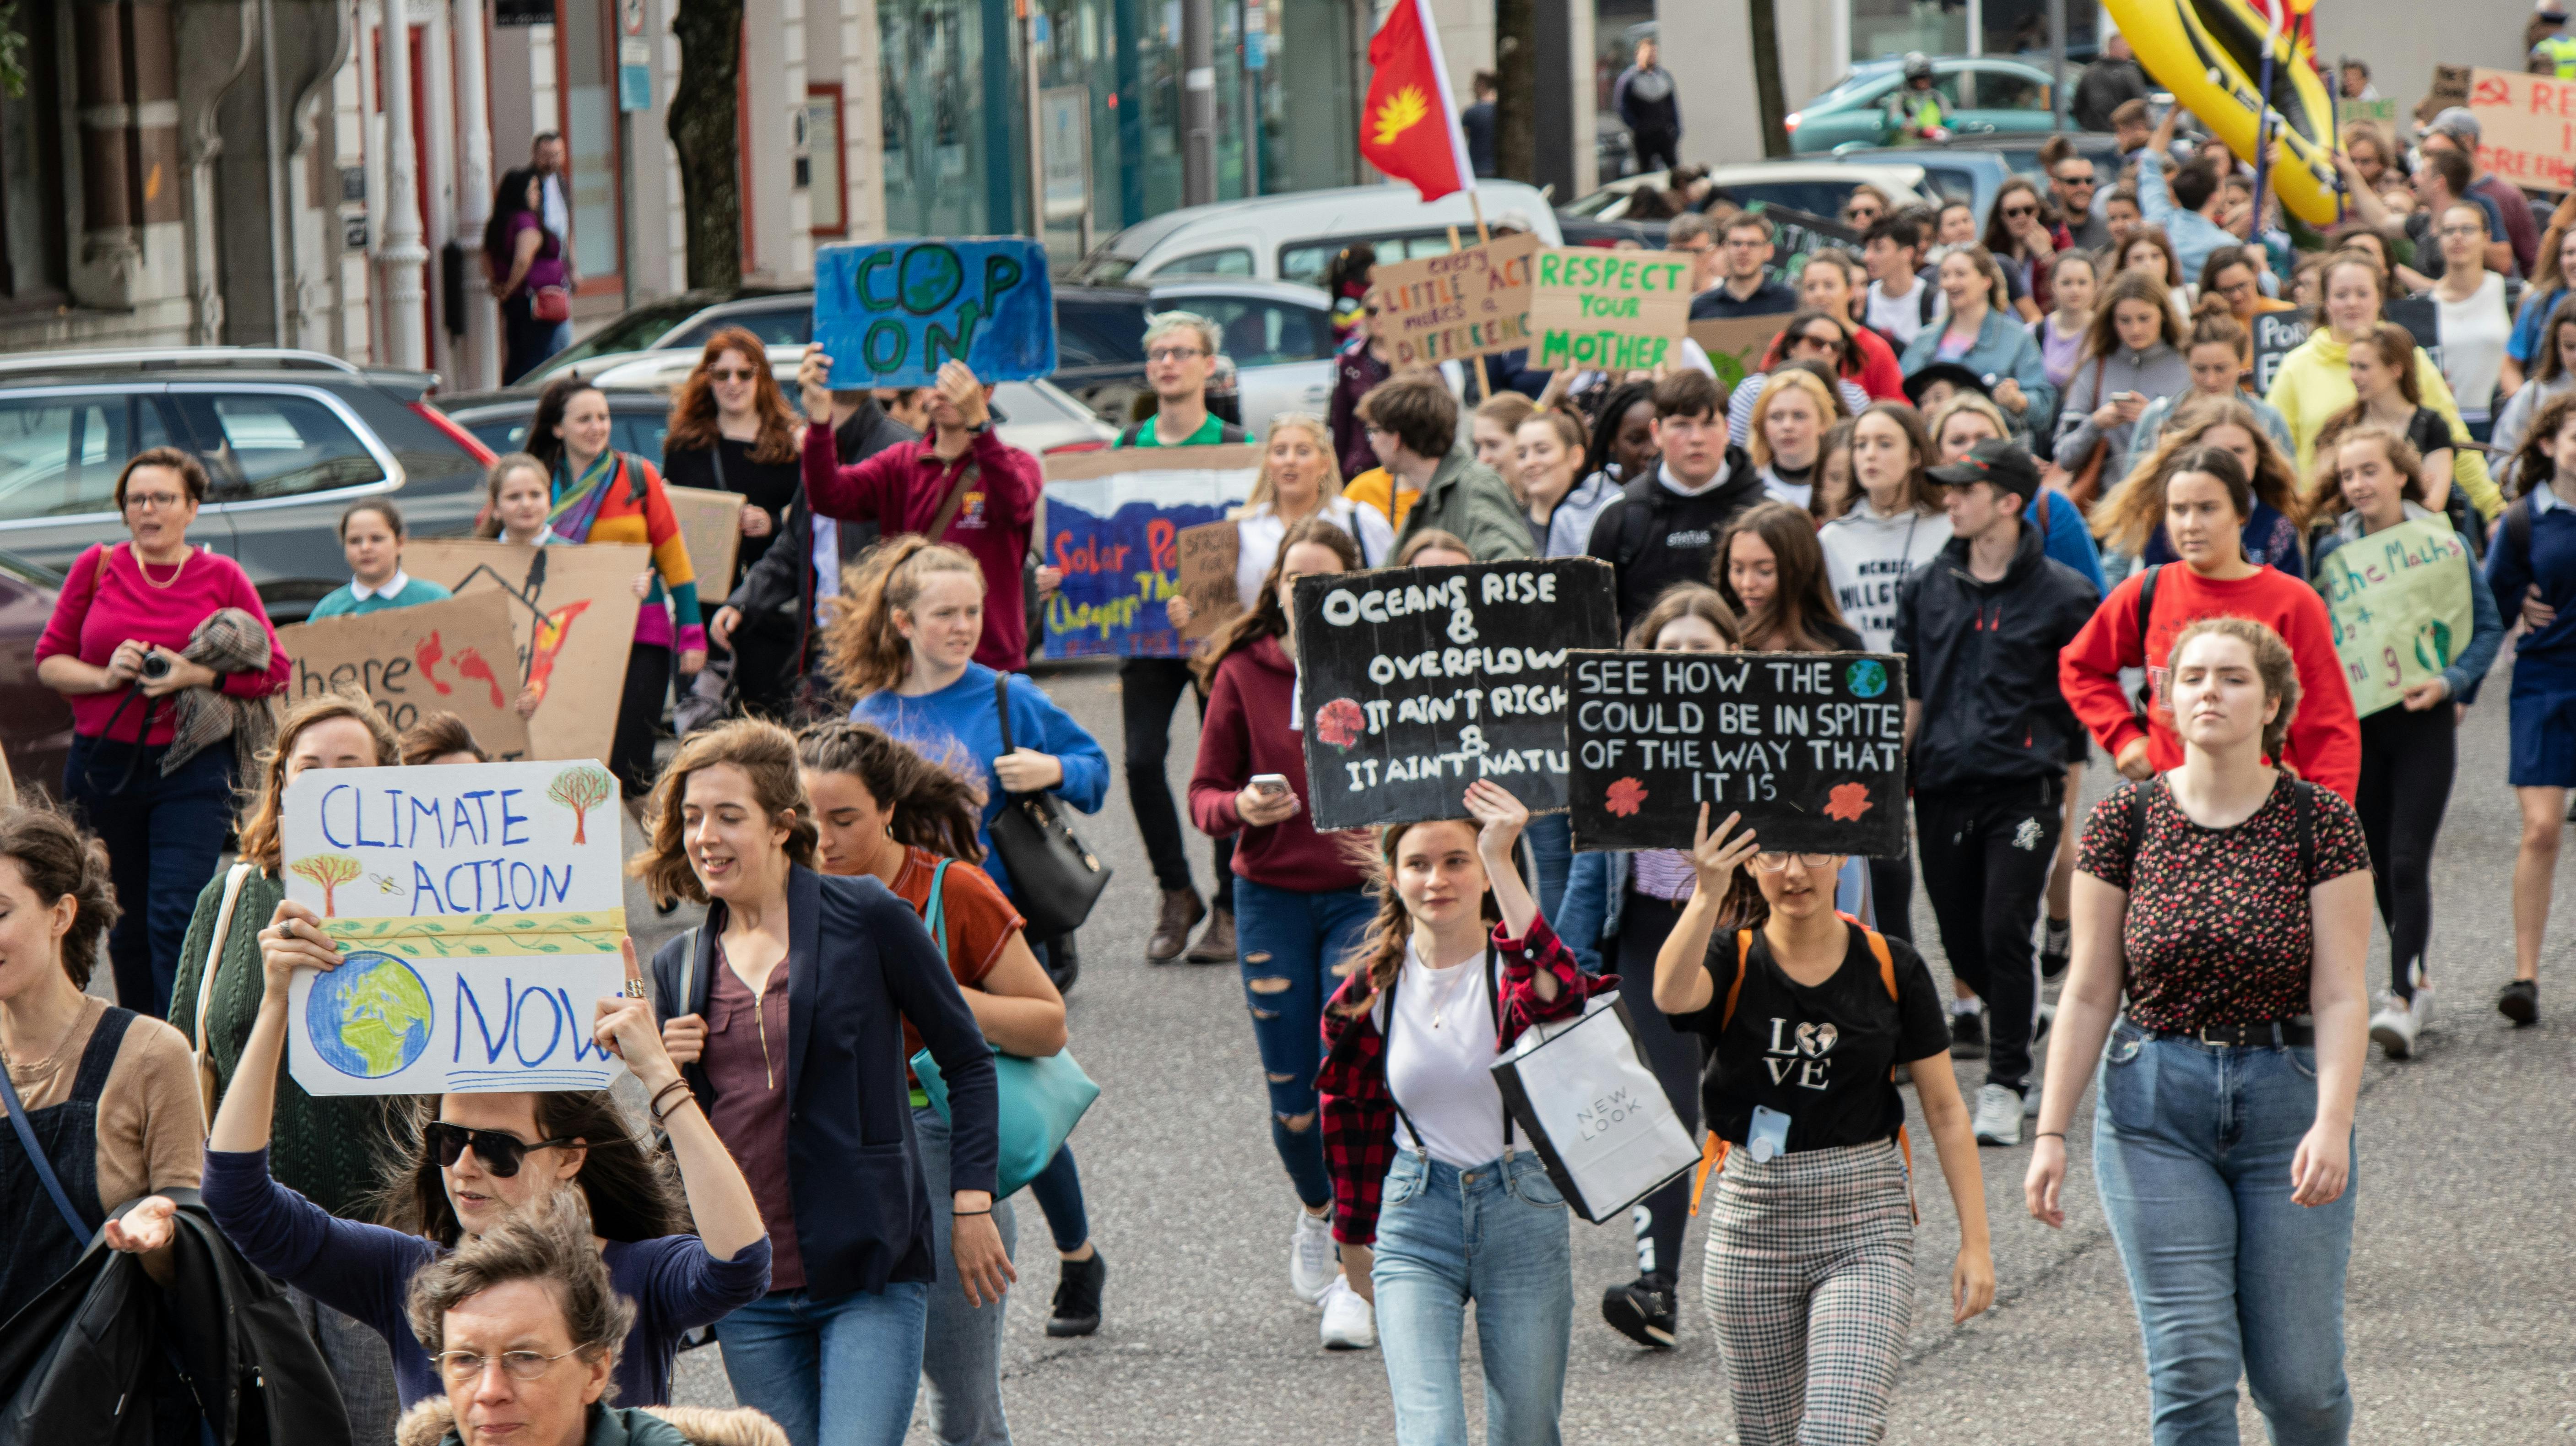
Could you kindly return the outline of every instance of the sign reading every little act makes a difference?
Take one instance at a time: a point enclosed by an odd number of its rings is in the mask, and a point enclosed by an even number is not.
[[[344,957],[338,969],[297,972],[290,992],[289,1063],[294,1079],[315,1096],[605,1088],[617,1065],[592,1039],[595,1000],[620,994],[624,980],[620,813],[615,779],[595,761],[308,770],[285,790],[282,849],[288,898],[312,908]]]
[[[1692,273],[1691,257],[1675,252],[1620,251],[1562,246],[1537,253],[1528,328],[1533,340],[1532,364],[1535,368],[1621,371],[1650,369],[1667,362],[1688,328]]]

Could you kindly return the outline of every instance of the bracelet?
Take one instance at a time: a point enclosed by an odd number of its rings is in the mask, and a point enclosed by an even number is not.
[[[653,1095],[648,1105],[648,1110],[657,1125],[665,1122],[670,1114],[680,1106],[675,1102],[668,1112],[661,1107],[662,1100],[674,1090],[687,1091],[689,1087],[685,1079],[675,1079]]]
[[[960,1210],[952,1209],[952,1217],[983,1216],[989,1216],[993,1209],[989,1206],[980,1210]]]
[[[2065,1136],[2064,1132],[2051,1132],[2043,1131],[2034,1133],[2034,1139],[2053,1137],[2063,1140]]]

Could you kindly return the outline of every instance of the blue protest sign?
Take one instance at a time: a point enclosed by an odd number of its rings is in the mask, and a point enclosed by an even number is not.
[[[944,362],[960,358],[985,382],[1043,378],[1057,366],[1051,283],[1043,243],[1023,238],[909,240],[829,246],[817,250],[814,341],[832,360],[835,386],[909,387],[931,385]]]
[[[1186,657],[1194,650],[1196,634],[1186,639],[1169,624],[1167,603],[1183,591],[1183,532],[1220,520],[1247,496],[1260,464],[1256,446],[1238,444],[1179,448],[1139,448],[1071,454],[1049,461],[1044,557],[1064,574],[1044,613],[1044,656],[1054,658],[1099,655]]]

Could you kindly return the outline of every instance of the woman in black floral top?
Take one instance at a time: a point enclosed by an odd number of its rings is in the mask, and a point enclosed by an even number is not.
[[[2299,676],[2287,645],[2264,625],[2237,617],[2196,621],[2174,641],[2170,690],[2186,758],[2171,774],[2124,787],[2096,807],[2082,837],[2074,899],[2073,963],[2056,1018],[2036,1146],[2025,1186],[2032,1215],[2061,1226],[2066,1132],[2096,1059],[2103,1061],[2093,1137],[2097,1187],[2138,1307],[2150,1373],[2153,1440],[2161,1446],[2237,1441],[2237,1379],[2246,1377],[2277,1444],[2335,1446],[2348,1440],[2353,1408],[2343,1364],[2344,1285],[2352,1231],[2352,1118],[2367,1045],[2364,971],[2373,906],[2366,842],[2350,804],[2271,766],[2299,702]]]

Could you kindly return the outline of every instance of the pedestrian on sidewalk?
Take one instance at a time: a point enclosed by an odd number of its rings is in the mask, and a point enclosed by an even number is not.
[[[2516,459],[2515,474],[2522,492],[2506,514],[2487,559],[2488,582],[2499,605],[2517,615],[2522,634],[2516,646],[2511,702],[2512,738],[2509,782],[2516,790],[2523,827],[2514,871],[2515,973],[2497,1000],[2500,1012],[2520,1026],[2537,1020],[2537,974],[2566,809],[2566,789],[2576,786],[2576,395],[2562,395],[2541,408]]]
[[[2041,483],[2035,461],[2021,447],[1990,440],[1930,476],[1944,488],[1950,539],[1937,558],[1907,576],[1898,593],[1894,649],[1907,657],[1909,768],[1925,886],[1950,967],[1986,1005],[1987,1066],[1972,1130],[1979,1144],[2015,1146],[2037,1101],[2030,1056],[2039,1017],[2039,976],[2031,940],[2060,833],[2069,764],[2082,760],[2083,732],[2058,689],[2056,658],[2090,618],[2099,596],[2089,581],[2046,555],[2040,533],[2020,521],[2027,494]]]
[[[2277,631],[2247,617],[2199,617],[2174,634],[2167,688],[2181,735],[2179,764],[2162,778],[2130,783],[2096,806],[2083,832],[2072,967],[2060,1000],[2025,1198],[2032,1216],[2055,1228],[2065,1224],[2066,1133],[2091,1073],[2102,1076],[2094,1123],[2094,1174],[2142,1325],[2157,1446],[2216,1446],[2237,1441],[2238,1379],[2246,1378],[2275,1442],[2341,1446],[2354,1412],[2344,1365],[2344,1297],[2353,1226],[2353,1114],[2366,1055],[2368,848],[2351,805],[2279,765],[2305,702],[2302,666]]]
[[[1468,1309],[1475,1310],[1489,1446],[1553,1446],[1559,1439],[1572,1310],[1570,1210],[1535,1151],[1522,1150],[1491,1067],[1532,1026],[1580,1016],[1587,998],[1616,981],[1585,975],[1540,915],[1520,876],[1514,850],[1528,811],[1500,784],[1480,778],[1465,788],[1466,818],[1383,828],[1372,871],[1378,907],[1324,1018],[1327,1057],[1318,1078],[1338,1240],[1354,1273],[1364,1273],[1377,1306],[1399,1446],[1448,1446],[1468,1440],[1460,1354]]]
[[[1698,1033],[1709,1049],[1701,1096],[1714,1190],[1701,1290],[1718,1338],[1739,1438],[1747,1446],[1881,1439],[1915,1305],[1913,1173],[1895,1067],[1908,1065],[1960,1224],[1961,1243],[1951,1276],[1954,1323],[1989,1308],[1995,1288],[1982,1183],[1966,1107],[1957,1089],[1937,985],[1913,948],[1835,912],[1835,882],[1846,860],[1840,855],[1765,851],[1735,813],[1715,822],[1703,805],[1691,849],[1696,888],[1659,952],[1651,992],[1673,1027]]]
[[[1615,79],[1611,106],[1632,137],[1636,167],[1641,174],[1678,166],[1677,144],[1682,128],[1675,78],[1658,63],[1658,41],[1650,36],[1636,43],[1633,64]]]

